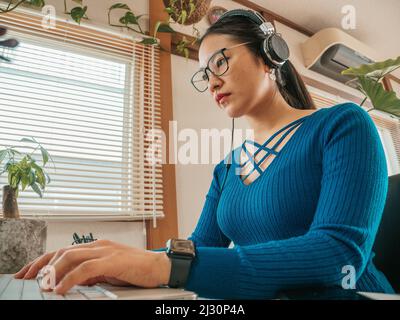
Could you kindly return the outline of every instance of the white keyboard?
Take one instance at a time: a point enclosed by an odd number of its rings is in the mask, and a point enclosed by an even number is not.
[[[117,296],[111,292],[99,286],[93,286],[89,287],[85,286],[75,286],[64,295],[58,295],[53,292],[46,292],[41,290],[38,280],[24,280],[14,279],[12,275],[0,275],[0,300],[108,300],[117,299]]]

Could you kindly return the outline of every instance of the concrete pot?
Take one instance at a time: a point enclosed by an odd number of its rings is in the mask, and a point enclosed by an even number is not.
[[[45,253],[46,249],[47,228],[47,224],[45,221],[32,219],[9,219],[0,219],[0,274],[5,273],[14,273],[20,270],[25,265],[39,256]]]

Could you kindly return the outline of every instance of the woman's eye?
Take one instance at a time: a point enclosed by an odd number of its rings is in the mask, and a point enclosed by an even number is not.
[[[225,60],[226,59],[222,58],[218,60],[217,61],[216,63],[217,67],[221,67],[225,62]]]

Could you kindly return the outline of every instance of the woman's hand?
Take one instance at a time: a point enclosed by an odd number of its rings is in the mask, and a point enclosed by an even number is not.
[[[171,267],[171,263],[165,252],[153,252],[115,243],[108,240],[98,240],[90,243],[75,245],[61,249],[55,252],[44,254],[21,269],[14,277],[18,279],[31,279],[35,278],[42,268],[49,265],[53,268],[55,277],[55,292],[59,294],[64,294],[75,285],[91,285],[100,282],[107,282],[114,285],[132,285],[149,288],[156,287],[167,284],[169,280]]]

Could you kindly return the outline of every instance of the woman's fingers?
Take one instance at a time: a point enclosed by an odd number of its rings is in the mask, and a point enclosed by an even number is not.
[[[22,279],[25,275],[31,266],[37,259],[33,260],[35,261],[32,261],[26,265],[20,270],[18,272],[14,274],[14,278],[18,279]]]
[[[106,258],[88,260],[82,263],[74,269],[65,275],[61,282],[56,286],[55,291],[58,294],[64,294],[70,289],[74,286],[80,283],[83,283],[89,280],[89,279],[101,276],[107,273],[107,271],[113,266],[110,266],[110,261],[107,256]]]
[[[46,265],[51,258],[54,254],[54,252],[50,253],[48,253],[41,256],[36,259],[27,265],[14,276],[18,279],[22,279],[20,278],[27,279],[31,279],[35,277],[41,268]]]
[[[63,254],[68,250],[73,250],[83,248],[88,248],[102,246],[110,245],[113,243],[108,240],[97,240],[89,243],[74,245],[68,246],[70,247],[63,248],[55,252],[47,253],[39,257],[27,265],[14,276],[18,279],[32,279],[36,277],[38,273],[42,268],[48,264],[52,264]]]
[[[56,282],[57,283],[71,270],[82,263],[88,260],[97,259],[103,257],[109,253],[110,249],[105,247],[93,248],[88,248],[82,247],[77,249],[65,251],[52,265],[55,274]]]

